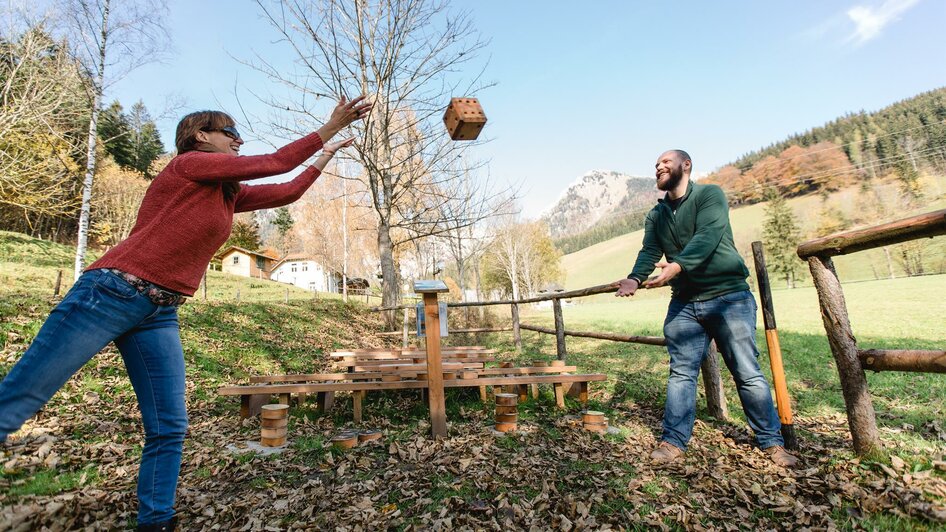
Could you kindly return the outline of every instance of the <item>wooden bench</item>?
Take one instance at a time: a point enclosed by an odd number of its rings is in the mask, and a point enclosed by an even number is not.
[[[356,379],[350,380],[350,374],[317,374],[344,377],[324,379],[323,382],[289,383],[262,383],[243,386],[228,386],[217,389],[221,396],[241,396],[241,416],[248,417],[258,414],[263,404],[267,404],[273,395],[279,396],[281,403],[288,404],[290,394],[316,394],[343,391],[362,392],[382,390],[415,389],[427,389],[427,380],[405,380],[393,382],[382,382]],[[574,368],[567,367],[507,368],[489,368],[517,374],[511,375],[482,375],[475,379],[453,379],[444,381],[444,388],[452,388],[490,386],[520,386],[545,383],[552,384],[555,392],[556,406],[564,408],[565,385],[570,385],[573,390],[577,389],[577,397],[583,405],[587,403],[588,383],[595,381],[603,381],[608,378],[604,374],[562,374],[542,375],[523,370],[561,370]],[[352,394],[356,398],[355,421],[362,422],[360,394]],[[295,378],[300,376],[281,376],[272,378]]]

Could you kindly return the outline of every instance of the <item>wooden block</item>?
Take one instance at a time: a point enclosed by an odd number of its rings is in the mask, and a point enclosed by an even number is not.
[[[418,373],[406,373],[400,375],[401,380],[417,380],[418,376]]]
[[[539,391],[538,384],[531,384],[530,387],[531,391],[531,395],[533,399],[538,399],[539,395]]]
[[[364,391],[352,391],[353,403],[353,418],[356,423],[361,423],[362,417],[363,400],[365,393]]]
[[[334,403],[334,392],[328,391],[330,392],[317,392],[317,400],[318,410],[323,413],[329,413],[333,409]]]
[[[285,438],[287,435],[287,431],[285,427],[280,428],[261,428],[261,437],[267,439],[272,439]]]
[[[553,360],[548,363],[549,366],[554,367],[562,367],[566,365],[564,360]]]
[[[460,373],[460,378],[466,380],[474,379],[478,378],[478,373],[475,371],[464,371]]]
[[[593,432],[599,433],[603,433],[607,432],[608,428],[607,423],[583,423],[583,429]]]
[[[547,362],[543,360],[533,360],[532,363],[532,367],[547,367],[549,366],[548,362]]]
[[[500,423],[513,423],[517,422],[518,418],[518,413],[509,413],[503,414],[497,413],[495,416],[495,420],[497,424]]]
[[[582,420],[584,423],[599,424],[606,422],[605,417],[603,412],[586,410],[582,412]]]
[[[553,384],[554,394],[555,394],[556,406],[563,409],[565,408],[565,403],[564,399],[565,393],[563,384],[559,382]]]
[[[509,423],[501,423],[497,422],[495,425],[495,429],[499,432],[509,432],[517,430],[517,423],[513,422]]]
[[[455,380],[456,378],[456,373],[454,372],[444,372],[443,375],[443,380]]]
[[[367,430],[359,433],[358,438],[359,443],[379,440],[382,436],[382,432],[377,430]]]
[[[357,445],[359,439],[357,433],[341,433],[332,438],[331,441],[332,445],[342,449],[350,449]]]
[[[274,429],[287,427],[288,423],[288,418],[276,419],[272,419],[263,418],[261,421],[261,428]]]
[[[286,441],[286,437],[279,438],[261,438],[261,445],[265,447],[279,447],[285,445]]]
[[[495,409],[497,415],[502,414],[516,414],[518,411],[516,406],[508,406],[496,405]]]
[[[383,382],[398,382],[401,380],[401,376],[396,374],[383,374],[381,378],[382,383]]]
[[[260,414],[262,410],[262,406],[268,404],[271,396],[265,395],[243,395],[241,398],[241,418],[247,418],[252,417]]]
[[[483,386],[479,386],[479,391],[481,402],[487,402],[488,400],[487,388],[484,384]]]
[[[279,404],[284,405],[289,405],[290,403],[290,394],[288,393],[283,393],[279,394]]]
[[[496,404],[503,406],[516,406],[518,403],[518,397],[516,394],[508,393],[500,393],[495,395]]]
[[[501,368],[510,368],[514,367],[514,366],[513,362],[501,362],[500,365]]]
[[[452,98],[443,116],[443,120],[452,140],[475,140],[487,122],[486,117],[480,104],[476,98]]]
[[[266,419],[284,419],[288,417],[288,411],[289,407],[288,404],[269,404],[261,406],[261,418]]]

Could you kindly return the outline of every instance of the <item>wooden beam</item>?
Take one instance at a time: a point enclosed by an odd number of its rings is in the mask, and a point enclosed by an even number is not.
[[[582,337],[623,342],[662,346],[666,345],[665,339],[661,337],[639,336],[632,336],[607,333],[573,331],[565,329],[563,334],[566,336]],[[521,324],[522,329],[548,334],[557,334],[554,329],[531,325]]]
[[[720,420],[728,420],[728,407],[722,383],[718,351],[714,340],[709,345],[709,350],[701,365],[701,372],[703,379],[705,393],[708,413],[713,417]]]
[[[611,283],[603,285],[599,285],[587,288],[556,293],[552,294],[517,300],[506,300],[474,302],[466,302],[448,303],[449,308],[471,307],[497,305],[507,305],[513,303],[522,304],[526,304],[559,299],[568,299],[606,293],[612,293],[617,291],[618,287],[618,283]],[[402,309],[406,305],[399,305],[388,307],[373,307],[368,310],[377,312]]]
[[[426,341],[427,354],[426,361],[428,377],[428,402],[430,411],[431,431],[434,437],[447,437],[443,367],[441,357],[441,348],[439,306],[437,293],[423,293]]]
[[[567,355],[564,330],[564,323],[561,303],[561,299],[553,299],[553,311],[555,328],[557,356],[558,360],[565,360]]]
[[[922,238],[946,235],[946,209],[944,209],[876,226],[834,234],[805,242],[798,246],[797,253],[800,258],[805,259],[815,256],[830,257]]]
[[[894,371],[915,372],[946,373],[946,350],[894,350],[872,349],[870,350],[858,350],[858,356],[864,368],[875,371]]]

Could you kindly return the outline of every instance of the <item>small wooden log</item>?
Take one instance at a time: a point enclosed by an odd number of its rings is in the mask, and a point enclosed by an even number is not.
[[[504,422],[504,423],[497,422],[495,425],[495,430],[499,432],[511,432],[517,430],[517,423],[513,422],[509,423]]]
[[[871,349],[871,350],[858,350],[858,356],[864,368],[875,371],[893,371],[916,372],[946,373],[946,350],[893,350]]]
[[[487,387],[484,385],[478,387],[480,396],[481,402],[486,403],[488,400]]]
[[[567,363],[563,360],[553,360],[548,362],[548,366],[551,367],[564,367]]]
[[[382,383],[383,382],[398,382],[403,379],[401,379],[401,375],[395,374],[383,374],[381,378]]]
[[[261,434],[262,438],[276,439],[279,438],[285,438],[287,434],[287,430],[285,426],[280,428],[261,428]]]
[[[582,419],[583,423],[600,424],[606,422],[604,413],[599,411],[582,411]]]
[[[503,414],[497,413],[495,416],[495,421],[498,423],[516,423],[518,419],[518,413],[507,413]]]
[[[288,416],[288,411],[289,407],[288,404],[280,403],[282,404],[269,404],[261,406],[261,418],[266,419],[286,419]]]
[[[285,428],[288,424],[288,418],[277,419],[273,419],[261,418],[261,428],[274,429]]]
[[[361,443],[372,441],[380,440],[382,436],[382,432],[377,430],[365,430],[358,433],[358,442]]]
[[[516,406],[518,403],[518,397],[516,394],[506,393],[495,394],[495,398],[497,406]]]
[[[352,432],[345,432],[337,435],[330,440],[332,445],[341,449],[350,449],[356,446],[359,440],[359,434]]]
[[[601,434],[602,433],[606,433],[608,429],[608,425],[605,421],[605,423],[584,423],[583,426],[584,430]]]
[[[728,407],[722,382],[720,368],[719,358],[715,341],[711,341],[709,350],[701,365],[701,369],[706,397],[708,413],[713,417],[720,420],[728,420]]]
[[[944,209],[872,227],[834,234],[802,243],[797,249],[798,256],[805,260],[818,256],[825,258],[922,238],[928,238],[946,234],[946,209]]]
[[[261,438],[261,445],[265,447],[280,447],[286,444],[287,438],[284,436],[279,438]]]
[[[503,414],[517,414],[518,412],[517,406],[511,406],[497,405],[495,408],[496,415]]]

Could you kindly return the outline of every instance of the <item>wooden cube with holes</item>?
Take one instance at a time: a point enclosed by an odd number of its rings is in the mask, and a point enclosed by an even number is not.
[[[480,104],[476,98],[452,98],[450,103],[445,112],[443,119],[452,140],[475,140],[483,128],[487,120]]]

